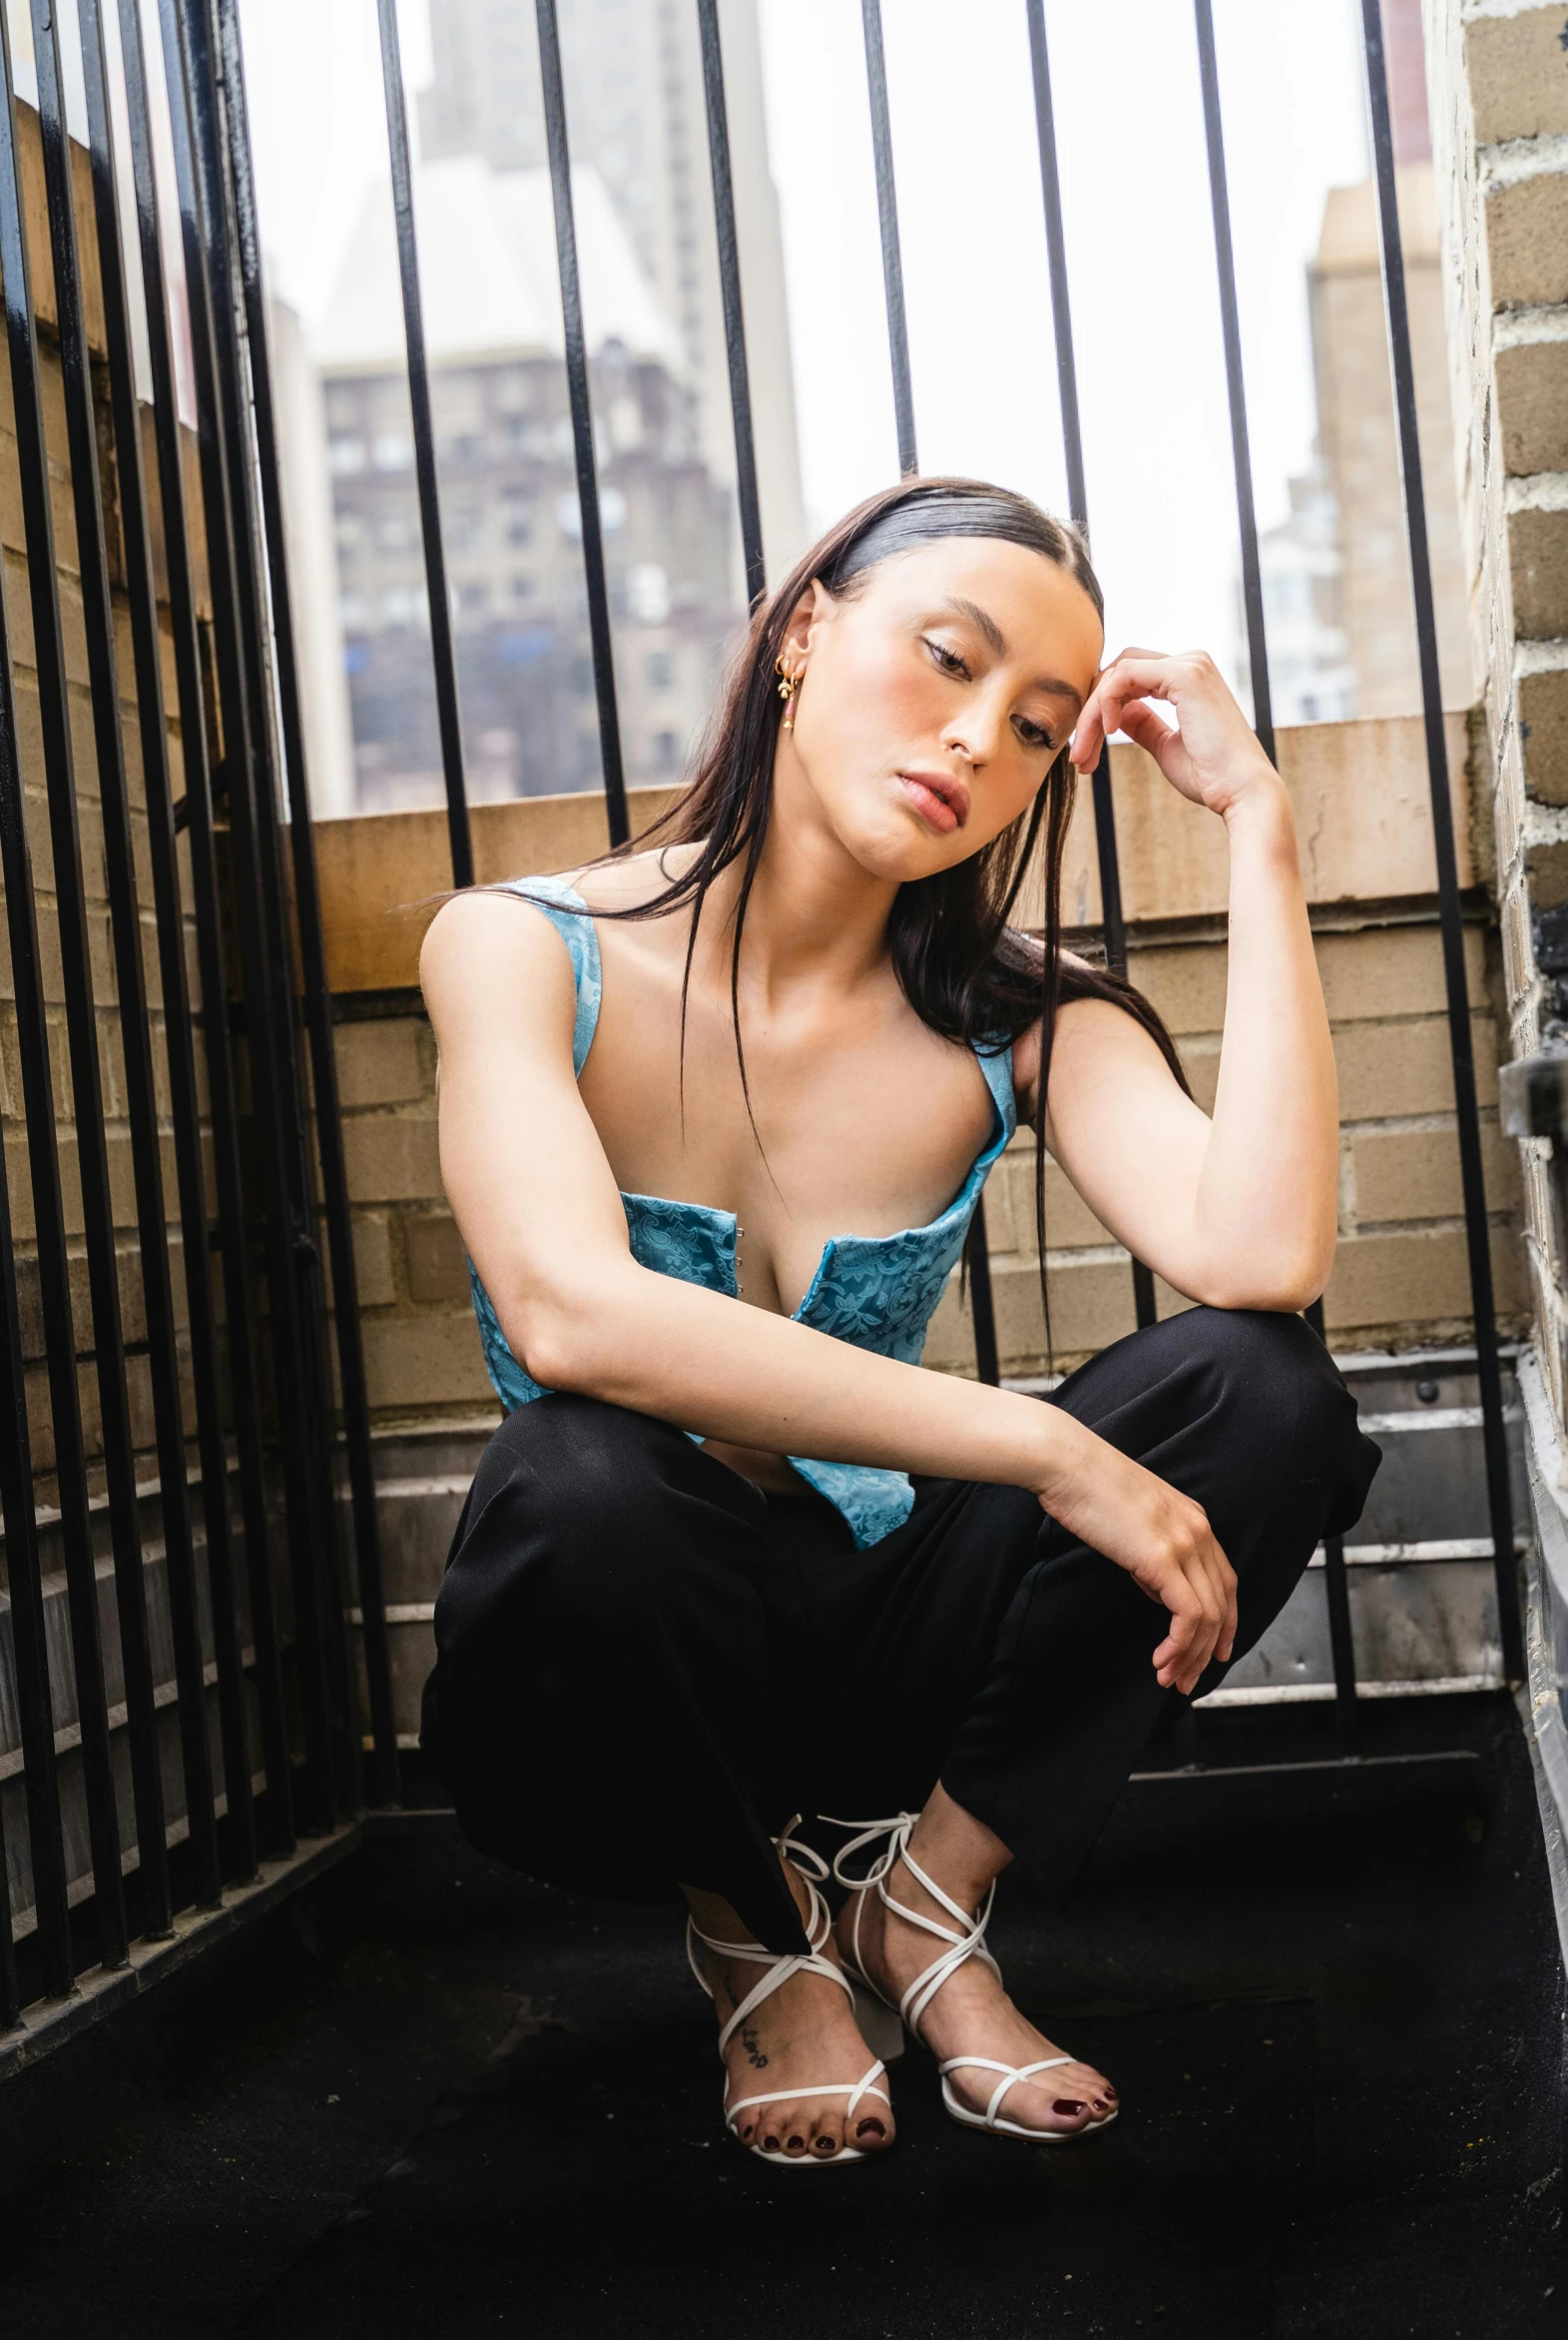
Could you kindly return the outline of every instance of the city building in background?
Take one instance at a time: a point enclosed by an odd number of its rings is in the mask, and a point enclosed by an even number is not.
[[[307,784],[315,818],[351,816],[359,806],[333,528],[333,507],[321,383],[298,316],[292,307],[275,296],[268,301],[268,349],[280,459],[279,469],[288,555],[290,598],[296,613],[294,633]]]
[[[1307,475],[1290,482],[1291,515],[1259,541],[1275,720],[1282,724],[1409,714],[1422,704],[1382,291],[1374,185],[1369,179],[1328,192],[1316,255],[1307,273],[1318,432],[1314,460]],[[1435,190],[1432,167],[1420,0],[1384,0],[1383,13],[1400,217],[1444,706],[1467,706],[1473,691]]]
[[[1288,481],[1291,509],[1286,521],[1261,533],[1259,547],[1273,712],[1277,726],[1349,719],[1356,708],[1356,677],[1342,623],[1341,568],[1337,508],[1324,465],[1319,458],[1306,474]],[[1245,616],[1241,617],[1243,673],[1247,671]]]
[[[704,88],[694,9],[688,0],[570,0],[559,15],[572,163],[597,170],[648,282],[678,332],[696,395],[700,446],[713,477],[733,487],[735,466],[727,355],[712,206]],[[756,0],[721,0],[720,15],[764,538],[770,577],[782,577],[808,542],[802,501],[779,201],[770,168]],[[434,79],[418,103],[419,144],[424,161],[478,155],[498,172],[537,169],[547,160],[533,12],[514,0],[428,0]]]
[[[1309,278],[1319,445],[1336,513],[1339,616],[1355,681],[1354,715],[1407,715],[1421,706],[1413,609],[1388,358],[1373,187],[1368,183],[1329,192],[1318,251]],[[1423,81],[1418,122],[1422,155],[1399,163],[1399,201],[1444,705],[1462,708],[1473,695],[1435,194],[1425,124]]]
[[[549,182],[542,169],[499,169],[472,155],[419,165],[415,198],[445,546],[454,613],[469,797],[475,801],[599,788],[601,772]],[[633,786],[676,778],[709,706],[740,611],[733,580],[734,497],[708,464],[686,350],[651,287],[597,172],[573,170],[624,757]],[[359,811],[394,810],[437,802],[442,795],[392,218],[383,187],[368,193],[314,351],[322,382],[338,582],[337,617],[348,679]]]

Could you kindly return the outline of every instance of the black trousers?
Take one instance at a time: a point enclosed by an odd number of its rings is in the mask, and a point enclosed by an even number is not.
[[[838,1513],[818,1495],[769,1496],[664,1423],[586,1398],[555,1394],[513,1412],[490,1441],[464,1507],[435,1614],[438,1661],[425,1690],[423,1746],[452,1791],[462,1827],[478,1848],[544,1881],[617,1899],[670,1900],[682,1883],[723,1894],[771,1950],[799,1950],[801,1928],[769,1840],[794,1812],[870,1818],[919,1807],[937,1782],[1004,1841],[1028,1875],[1060,1895],[1091,1846],[1167,1698],[1149,1662],[1168,1620],[1123,1570],[1074,1539],[1018,1487],[925,1479],[905,1525],[861,1552]],[[1238,1657],[1257,1641],[1290,1595],[1320,1536],[1358,1517],[1379,1459],[1324,1348],[1301,1317],[1195,1309],[1125,1338],[1077,1371],[1050,1400],[1203,1504],[1239,1579]]]

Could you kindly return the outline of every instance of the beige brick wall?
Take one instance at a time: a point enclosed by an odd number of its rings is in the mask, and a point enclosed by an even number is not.
[[[1330,1336],[1343,1348],[1411,1347],[1467,1337],[1469,1300],[1439,933],[1429,916],[1415,922],[1318,931],[1317,946],[1341,1087],[1339,1250],[1324,1304]],[[1134,1327],[1130,1265],[1053,1166],[1046,1178],[1047,1259],[1054,1365],[1066,1366]],[[1006,1373],[1026,1378],[1047,1365],[1034,1233],[1032,1139],[1024,1132],[999,1164],[986,1198],[999,1336]],[[1130,973],[1167,1016],[1199,1101],[1212,1103],[1221,1040],[1226,954],[1222,941],[1195,938],[1130,952]],[[1496,1127],[1495,1045],[1485,931],[1477,926],[1466,936],[1500,1310],[1517,1325],[1527,1305],[1518,1237],[1516,1151],[1501,1142]],[[935,1319],[927,1362],[963,1371],[972,1353],[972,1331],[955,1284]],[[1187,1304],[1162,1286],[1161,1315]]]
[[[48,222],[36,112],[24,104],[18,118],[46,426],[50,449],[58,592],[66,663],[80,843],[124,1336],[134,1346],[146,1335],[127,1105],[72,491],[55,318]],[[70,1258],[73,1328],[78,1352],[91,1359],[94,1337],[86,1267],[75,1123],[10,368],[0,365],[0,559],[45,994],[59,1166]],[[17,1274],[31,1449],[40,1503],[54,1503],[54,1439],[44,1359],[44,1335],[10,950],[0,944],[0,1110]],[[160,1112],[168,1117],[170,1098],[160,968],[152,917],[153,892],[128,608],[122,596],[123,558],[113,501],[106,517],[133,838],[144,934],[143,957]],[[74,146],[76,216],[88,337],[96,358],[106,356],[89,157]],[[133,1353],[126,1362],[132,1429],[141,1476],[156,1475],[149,1361]],[[91,1490],[102,1487],[100,1413],[95,1368],[87,1362],[78,1376]],[[188,433],[186,480],[198,597],[207,614],[202,572],[199,467]],[[165,581],[151,414],[144,417],[156,574]],[[178,1224],[168,1229],[177,1322],[184,1328],[185,1299]],[[179,1209],[173,1141],[165,1118],[163,1165],[166,1210]],[[188,915],[188,964],[193,1004],[201,1005],[194,935]],[[194,1434],[194,1405],[182,1328],[180,1363],[185,1382],[187,1430]],[[175,793],[182,793],[178,720],[171,718],[170,737]],[[166,706],[177,706],[172,648],[165,629]],[[191,902],[190,870],[181,841],[183,900]],[[109,387],[100,367],[95,384],[106,409]],[[198,1081],[206,1079],[198,1045]]]
[[[1340,1250],[1325,1304],[1331,1334],[1342,1347],[1409,1347],[1467,1337],[1468,1292],[1439,936],[1429,895],[1361,914],[1341,903],[1317,906],[1317,950],[1341,1081]],[[492,1403],[469,1307],[465,1258],[441,1192],[435,1140],[435,1063],[432,1037],[409,991],[344,997],[336,1034],[371,1404],[383,1426],[472,1415]],[[1207,911],[1207,867],[1162,857],[1157,833],[1128,824],[1129,881],[1165,919],[1134,930],[1131,971],[1171,1024],[1199,1099],[1213,1099],[1227,983],[1223,930]],[[1129,1262],[1053,1165],[1047,1171],[1046,1213],[1053,1364],[1068,1366],[1134,1327]],[[1021,1379],[1048,1367],[1034,1234],[1032,1139],[1024,1132],[996,1167],[986,1197],[1003,1370]],[[1506,1326],[1519,1326],[1528,1308],[1518,1240],[1517,1153],[1497,1138],[1495,1100],[1496,1029],[1491,1002],[1502,986],[1494,938],[1477,922],[1466,937],[1500,1305]],[[955,1280],[934,1321],[926,1362],[945,1370],[972,1371],[972,1334]],[[1322,754],[1342,782],[1325,788],[1328,821],[1349,823],[1367,782],[1342,740],[1324,740]],[[1163,1290],[1162,1314],[1186,1304]]]
[[[1475,770],[1475,808],[1493,827],[1502,949],[1502,1053],[1506,1060],[1532,1053],[1568,1028],[1568,56],[1564,9],[1502,0],[1423,0],[1437,184],[1445,192],[1444,269],[1473,638],[1484,720]],[[1539,1317],[1551,1324],[1563,1286],[1543,1169],[1544,1140],[1521,1148],[1525,1255]],[[1546,1344],[1560,1403],[1564,1393],[1556,1342]]]

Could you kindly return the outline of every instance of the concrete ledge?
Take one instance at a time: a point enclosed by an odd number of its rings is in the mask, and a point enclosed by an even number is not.
[[[1296,809],[1308,899],[1316,904],[1429,895],[1436,887],[1422,722],[1413,716],[1287,728],[1279,736],[1281,770]],[[451,879],[444,809],[317,822],[315,830],[329,985],[335,995],[404,989],[416,984],[419,942]],[[1141,750],[1122,744],[1112,756],[1125,914],[1134,921],[1222,914],[1227,903],[1228,856],[1222,824],[1181,799]],[[608,849],[603,798],[585,794],[527,799],[471,809],[476,867],[481,882],[574,866]],[[1096,926],[1102,913],[1088,789],[1081,790],[1064,869],[1063,907],[1068,926]],[[1454,712],[1445,720],[1461,886],[1476,880],[1469,846],[1466,715]],[[674,802],[674,791],[638,790],[630,795],[634,835]],[[1040,900],[1026,892],[1019,911],[1024,923],[1039,923]]]

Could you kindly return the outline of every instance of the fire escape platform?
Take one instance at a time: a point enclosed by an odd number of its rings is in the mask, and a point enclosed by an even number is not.
[[[1206,1719],[1203,1751],[1237,1775],[1173,1773],[1131,1786],[1068,1909],[1054,1914],[1015,1894],[998,1921],[995,1944],[1017,1998],[1055,2035],[1115,2074],[1126,2116],[1099,2139],[1046,2151],[962,2133],[940,2115],[931,2060],[912,2048],[894,2069],[900,2140],[886,2163],[812,2174],[763,2169],[723,2137],[710,2017],[684,1967],[677,1913],[594,1904],[528,1886],[468,1851],[444,1819],[386,1825],[306,1895],[10,2085],[0,2143],[0,2316],[10,2340],[123,2340],[546,2333],[554,2340],[711,2340],[826,2331],[862,2340],[1063,2332],[1224,2336],[1556,2335],[1568,2289],[1561,2221],[1563,2008],[1553,1915],[1527,1754],[1508,1699],[1388,1703],[1366,1715],[1368,1762],[1335,1770],[1325,1709]],[[1265,1770],[1285,1753],[1330,1768]]]

